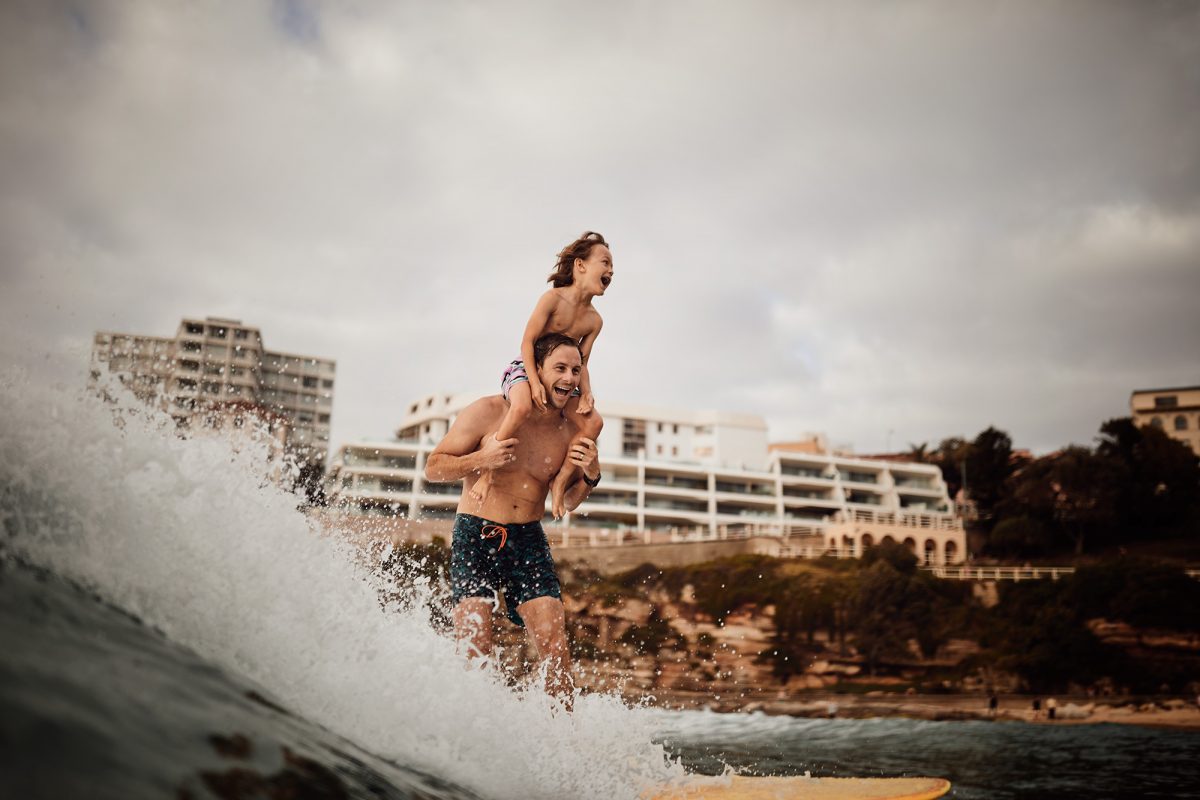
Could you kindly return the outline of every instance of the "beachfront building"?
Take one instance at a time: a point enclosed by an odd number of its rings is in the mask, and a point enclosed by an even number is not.
[[[671,409],[606,403],[604,432],[599,439],[602,482],[564,524],[603,531],[602,541],[677,541],[748,536],[781,537],[787,554],[815,556],[826,553],[857,558],[869,545],[889,540],[905,544],[927,564],[959,563],[966,557],[965,534],[951,503],[939,469],[933,465],[879,461],[832,453],[819,446],[769,448],[765,421],[757,415]],[[401,515],[411,520],[451,519],[462,489],[459,483],[430,483],[423,479],[424,462],[456,416],[476,396],[438,394],[411,404],[394,440],[344,445],[333,455],[326,491],[333,504],[352,513]]]
[[[1140,427],[1148,426],[1157,427],[1169,436],[1180,441],[1200,456],[1200,386],[1136,390],[1132,392],[1130,402],[1131,415],[1135,424]]]
[[[236,425],[256,406],[258,420],[269,425],[272,431],[283,431],[286,450],[301,463],[324,467],[328,452],[336,366],[333,360],[264,349],[260,330],[236,320],[211,317],[182,319],[172,338],[103,331],[95,333],[91,355],[93,380],[99,380],[104,369],[114,374],[134,395],[170,414],[181,427],[194,426],[201,420],[208,427],[220,427],[225,423],[217,418],[232,414]]]

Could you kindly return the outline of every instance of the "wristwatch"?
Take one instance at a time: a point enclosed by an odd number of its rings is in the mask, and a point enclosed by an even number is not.
[[[595,488],[599,484],[603,473],[599,473],[594,481],[589,479],[586,474],[586,472],[582,473],[582,480],[590,487]]]

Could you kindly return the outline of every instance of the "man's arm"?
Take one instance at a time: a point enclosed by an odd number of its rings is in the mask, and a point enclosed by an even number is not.
[[[600,477],[600,468],[596,443],[592,439],[582,438],[573,443],[567,455],[567,461],[581,468],[581,475],[594,482]],[[565,505],[568,511],[572,511],[590,496],[592,488],[581,477],[568,488],[564,498]]]
[[[496,421],[493,400],[486,398],[474,402],[458,415],[445,436],[430,454],[425,464],[425,478],[432,482],[447,482],[459,480],[471,474],[502,467],[514,461],[513,448],[519,441],[515,438],[498,441],[490,435],[481,443],[491,424]]]

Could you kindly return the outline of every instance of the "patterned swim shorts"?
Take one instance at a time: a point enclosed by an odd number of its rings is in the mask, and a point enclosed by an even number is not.
[[[510,398],[510,391],[513,386],[518,383],[530,380],[523,363],[522,359],[518,358],[510,362],[502,375],[501,384],[502,396],[507,402]],[[582,393],[577,386],[572,393],[572,397],[579,397]]]
[[[549,545],[540,522],[506,524],[496,523],[471,515],[459,513],[454,520],[450,573],[454,605],[466,597],[494,598],[498,591],[503,591],[509,619],[519,626],[525,625],[517,612],[517,607],[530,600],[545,596],[561,599],[561,591]]]

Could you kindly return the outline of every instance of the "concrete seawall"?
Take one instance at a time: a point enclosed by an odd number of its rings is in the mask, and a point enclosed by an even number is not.
[[[659,568],[685,566],[743,554],[779,555],[779,540],[766,537],[751,537],[740,539],[650,544],[628,543],[618,546],[556,546],[552,538],[552,549],[556,560],[583,563],[603,574],[619,573],[649,562]]]
[[[605,540],[612,531],[572,526],[564,537],[562,528],[548,527],[546,533],[556,560],[581,563],[603,574],[618,573],[649,562],[658,567],[673,567],[690,565],[741,554],[780,555],[781,540],[777,537],[755,536],[745,538],[671,542],[667,541],[648,542],[625,539],[621,544],[611,543],[591,544],[592,539]],[[438,536],[448,544],[453,524],[448,520],[428,520],[412,521],[397,517],[342,515],[322,510],[310,512],[310,516],[318,525],[364,544],[373,541],[426,543]],[[666,533],[654,534],[666,538]]]

